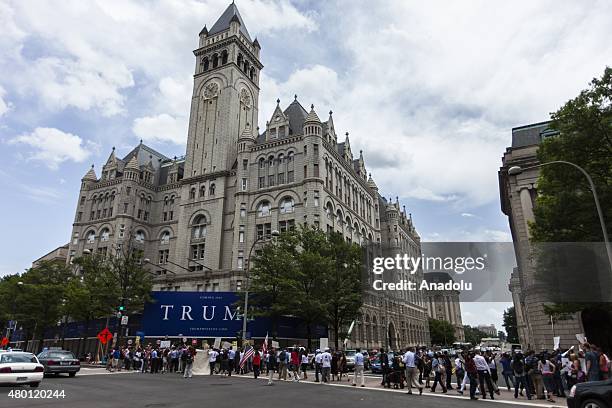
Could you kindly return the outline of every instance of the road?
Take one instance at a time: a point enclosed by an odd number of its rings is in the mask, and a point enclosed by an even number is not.
[[[39,390],[63,390],[66,398],[52,399],[12,399],[7,396],[11,388],[0,388],[0,407],[54,407],[71,408],[94,407],[108,408],[128,407],[132,408],[201,407],[211,403],[214,408],[233,408],[243,406],[251,408],[297,408],[306,407],[371,408],[380,406],[387,408],[427,408],[434,406],[438,408],[467,408],[475,405],[479,408],[502,408],[506,406],[522,407],[528,404],[515,404],[510,401],[491,402],[487,401],[475,401],[438,394],[408,395],[403,391],[376,390],[371,388],[356,388],[345,385],[334,386],[311,383],[276,382],[272,387],[267,386],[265,380],[256,380],[246,377],[196,376],[188,380],[177,374],[108,373],[103,370],[83,370],[76,378],[54,377],[45,378]]]

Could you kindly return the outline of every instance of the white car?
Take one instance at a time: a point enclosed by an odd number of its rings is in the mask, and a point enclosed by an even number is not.
[[[22,385],[26,384],[32,387],[38,387],[43,378],[44,372],[44,367],[39,362],[37,358],[34,354],[27,352],[19,352],[9,351],[0,353],[0,384],[7,385]]]

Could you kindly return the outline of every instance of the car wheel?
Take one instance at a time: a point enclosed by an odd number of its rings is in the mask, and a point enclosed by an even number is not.
[[[581,408],[605,408],[606,406],[601,401],[593,399],[590,399],[585,401],[581,404]]]
[[[76,373],[77,372],[70,372],[69,375],[69,377],[75,377]]]
[[[35,388],[39,387],[40,383],[41,382],[34,382],[36,383],[32,383],[28,384],[30,385],[30,388]]]

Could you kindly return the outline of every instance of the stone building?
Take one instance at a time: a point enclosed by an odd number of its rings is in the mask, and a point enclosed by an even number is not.
[[[561,336],[560,347],[569,347],[575,344],[576,340],[575,334],[584,333],[580,317],[576,314],[567,319],[551,322],[551,318],[544,311],[544,305],[549,300],[547,289],[537,282],[535,275],[536,271],[532,256],[533,250],[530,240],[529,222],[534,221],[533,209],[537,193],[537,183],[540,169],[529,169],[517,175],[508,175],[508,169],[514,166],[529,167],[539,164],[536,154],[538,146],[543,139],[557,134],[549,128],[549,121],[512,128],[512,145],[506,149],[499,172],[499,180],[501,209],[508,217],[518,266],[513,271],[509,285],[516,311],[518,331],[521,344],[525,347],[536,350],[552,349],[554,336]]]
[[[69,244],[66,244],[58,247],[46,254],[32,262],[32,267],[35,268],[39,266],[43,262],[57,262],[57,261],[61,262],[65,262],[68,256],[68,252]]]
[[[465,342],[464,328],[462,322],[459,295],[459,291],[453,290],[442,290],[440,291],[426,291],[425,297],[425,301],[427,309],[428,317],[437,320],[444,320],[452,324],[455,330],[456,341]],[[428,272],[423,275],[427,283],[445,283],[453,280],[451,276],[446,272]]]
[[[420,255],[420,238],[409,215],[396,203],[382,197],[374,180],[367,172],[363,152],[353,152],[348,133],[340,137],[331,112],[322,121],[312,105],[306,110],[296,97],[283,109],[279,100],[261,132],[257,126],[259,114],[260,43],[252,38],[233,2],[209,30],[205,26],[199,34],[199,44],[194,53],[196,62],[185,158],[169,158],[141,143],[121,159],[113,149],[98,178],[93,168],[83,177],[70,244],[70,257],[81,255],[84,250],[110,255],[123,250],[127,244],[142,249],[149,269],[156,272],[155,291],[242,291],[245,285],[245,268],[251,246],[258,237],[270,235],[273,230],[286,231],[301,223],[342,233],[347,241],[371,245],[370,257],[375,251],[389,253],[409,251],[412,256]],[[362,320],[357,322],[350,341],[352,346],[380,347],[387,341],[395,347],[429,343],[426,308],[422,296],[405,294],[387,298],[366,289]]]

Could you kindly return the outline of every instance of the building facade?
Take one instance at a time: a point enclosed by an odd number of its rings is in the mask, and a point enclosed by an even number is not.
[[[169,158],[141,143],[121,159],[113,149],[98,178],[93,168],[83,177],[69,249],[69,259],[86,251],[110,255],[124,250],[128,244],[142,250],[147,267],[156,272],[155,291],[242,291],[245,285],[245,269],[252,244],[260,237],[292,229],[298,224],[306,224],[328,231],[338,231],[349,241],[371,248],[370,253],[408,253],[413,256],[420,255],[420,239],[411,218],[399,204],[381,196],[372,177],[367,173],[363,153],[353,153],[347,132],[340,140],[330,111],[326,120],[321,120],[312,105],[306,110],[296,98],[283,110],[279,100],[262,131],[257,127],[259,112],[260,43],[252,39],[233,2],[209,31],[206,27],[199,33],[187,143],[186,156]],[[379,347],[386,343],[396,347],[429,343],[426,305],[421,295],[407,293],[385,297],[373,291],[365,290],[362,318],[357,321],[350,340],[352,346]]]
[[[539,164],[536,156],[538,147],[542,140],[555,134],[549,127],[549,121],[512,128],[512,145],[506,149],[499,172],[500,201],[502,212],[508,216],[518,266],[513,271],[509,284],[516,312],[519,339],[523,347],[536,350],[552,349],[554,336],[559,336],[561,348],[569,348],[576,343],[575,334],[584,333],[580,316],[575,314],[566,319],[551,322],[551,317],[544,312],[544,305],[549,301],[548,290],[537,280],[533,254],[534,250],[530,242],[529,223],[534,221],[534,205],[537,194],[537,183],[540,169],[528,169],[517,175],[508,175],[508,169],[516,165],[525,168]]]
[[[461,315],[460,301],[459,296],[459,291],[451,290],[441,290],[437,291],[427,291],[425,295],[425,301],[427,309],[428,318],[439,320],[444,320],[452,324],[454,328],[456,341],[464,342],[465,338]],[[430,283],[445,283],[453,280],[451,276],[446,272],[428,272],[424,274],[425,280]]]

